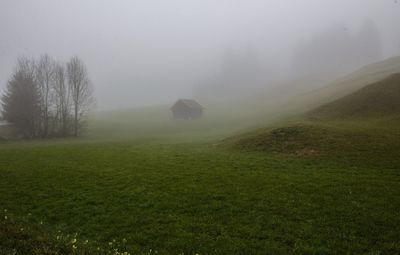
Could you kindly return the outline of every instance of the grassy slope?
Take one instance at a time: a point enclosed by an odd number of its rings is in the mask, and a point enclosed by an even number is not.
[[[397,172],[400,168],[400,160],[399,156],[400,146],[400,74],[392,74],[388,77],[369,85],[359,83],[360,79],[355,83],[345,82],[335,89],[337,93],[331,94],[333,99],[340,94],[360,88],[358,91],[332,102],[321,106],[307,114],[307,118],[300,117],[278,123],[273,126],[225,139],[222,144],[225,147],[249,151],[257,151],[269,155],[273,154],[293,158],[313,158],[322,161],[332,159],[348,167],[353,165],[364,171],[369,168],[374,168],[389,172],[393,170]],[[400,233],[400,229],[397,221],[390,230]],[[382,74],[377,71],[372,79],[362,79],[370,82]],[[397,198],[395,203],[398,208],[400,202]],[[398,178],[398,172],[393,176]]]
[[[328,101],[337,99],[347,95],[356,91],[369,84],[377,82],[393,74],[400,72],[400,56],[398,57],[394,57],[378,62],[367,65],[361,68],[350,74],[340,78],[332,82],[332,83],[325,87],[310,93],[310,96],[314,97],[319,98],[320,102],[325,103]]]
[[[287,123],[280,127],[264,129],[228,139],[226,143],[237,148],[250,149],[289,154],[338,155],[351,158],[356,155],[360,158],[372,159],[377,162],[373,154],[379,154],[379,162],[398,158],[396,154],[400,148],[400,133],[399,129],[400,123],[400,74],[394,74],[378,82],[368,85],[353,93],[337,100],[319,107],[306,114],[307,121],[300,118],[298,122]]]
[[[396,74],[392,75],[387,78],[375,83],[369,85],[349,95],[330,103],[324,105],[312,111],[309,115],[310,117],[319,118],[361,118],[394,115],[400,115],[400,73]]]
[[[395,73],[400,73],[400,57],[393,57],[382,61],[367,65],[349,74],[335,80],[320,88],[295,94],[290,98],[281,97],[273,94],[267,100],[261,99],[258,100],[258,107],[267,108],[271,108],[271,110],[276,112],[276,108],[280,110],[278,111],[293,114],[299,114],[304,113],[329,102],[337,100],[358,90],[365,86],[379,81]],[[319,76],[316,80],[322,80]],[[306,85],[300,85],[304,87]]]
[[[305,120],[291,121],[283,124],[233,137],[225,140],[223,144],[226,147],[230,147],[243,150],[252,150],[278,154],[297,156],[312,156],[320,159],[333,158],[338,162],[348,163],[355,162],[359,165],[366,166],[400,168],[400,159],[397,152],[400,151],[400,117],[390,117],[388,118],[355,120],[339,120],[309,121]]]

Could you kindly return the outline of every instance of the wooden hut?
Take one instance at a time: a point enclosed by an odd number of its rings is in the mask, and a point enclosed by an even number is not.
[[[199,103],[194,100],[186,99],[180,99],[176,101],[176,102],[171,108],[171,110],[175,119],[194,119],[201,118],[203,113],[203,109],[204,109]]]

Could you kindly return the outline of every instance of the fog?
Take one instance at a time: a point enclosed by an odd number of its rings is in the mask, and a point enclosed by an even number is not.
[[[318,73],[341,73],[348,72],[363,64],[400,54],[400,4],[393,0],[294,0],[290,1],[274,0],[144,0],[140,1],[128,0],[101,1],[97,0],[17,0],[0,0],[0,89],[4,88],[19,56],[37,57],[46,52],[58,60],[67,61],[72,55],[78,55],[87,65],[91,79],[96,89],[97,106],[99,110],[158,104],[172,104],[177,98],[225,97],[231,94],[271,87],[281,81]]]

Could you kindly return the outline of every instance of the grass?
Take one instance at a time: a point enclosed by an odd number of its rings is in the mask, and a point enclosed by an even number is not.
[[[397,154],[400,149],[400,118],[389,117],[377,119],[340,120],[308,121],[304,120],[298,121],[290,121],[277,126],[259,130],[227,139],[222,143],[223,147],[277,154],[296,156],[313,156],[322,159],[331,159],[342,162],[347,163],[354,161],[361,165],[366,165],[379,167],[392,165],[393,168],[400,168],[400,159]]]
[[[334,155],[330,157],[300,157],[255,151],[245,152],[223,148],[214,144],[219,138],[211,139],[207,131],[199,132],[194,124],[184,123],[178,128],[187,129],[187,135],[180,137],[181,131],[167,133],[164,138],[146,140],[146,137],[158,137],[161,129],[150,125],[144,138],[134,136],[110,141],[97,139],[94,131],[87,139],[78,141],[67,140],[2,144],[0,148],[0,205],[18,218],[31,214],[29,223],[47,233],[78,233],[79,240],[86,240],[107,247],[108,242],[127,240],[125,247],[132,254],[143,254],[151,250],[163,254],[289,254],[332,254],[336,253],[363,254],[393,254],[400,251],[398,236],[400,229],[399,210],[400,212],[398,160],[380,161],[379,165],[365,164],[361,161],[341,161]],[[370,127],[359,124],[369,130],[379,130],[383,125],[371,122]],[[354,124],[335,123],[337,129],[355,128]],[[103,132],[105,126],[99,125],[97,130]],[[219,137],[215,132],[211,137]],[[377,154],[373,160],[382,156]],[[131,125],[140,125],[134,121]]]
[[[21,254],[41,255],[60,254],[73,254],[77,249],[77,244],[74,240],[75,236],[67,237],[69,238],[64,237],[60,238],[61,234],[57,233],[54,237],[45,232],[42,231],[37,227],[31,224],[27,224],[27,220],[15,220],[7,211],[3,211],[5,215],[0,220],[0,254],[4,255]],[[80,248],[80,254],[91,254],[90,249],[87,245],[83,245],[83,248]]]
[[[394,169],[357,168],[357,165],[349,166],[310,159],[283,158],[255,153],[243,153],[220,150],[206,146],[183,145],[146,147],[117,143],[119,144],[47,145],[31,148],[18,148],[2,151],[1,196],[2,206],[19,215],[31,213],[36,222],[44,221],[45,228],[53,230],[61,229],[65,233],[77,233],[84,238],[105,243],[115,239],[127,238],[129,250],[139,253],[152,249],[164,254],[221,253],[301,253],[312,252],[367,253],[375,250],[384,253],[398,251],[399,245],[397,238],[400,227],[398,218],[399,206],[398,195],[400,178]]]
[[[300,114],[314,109],[329,102],[335,101],[359,90],[370,84],[376,83],[392,75],[400,72],[400,57],[393,57],[388,59],[367,65],[349,74],[339,78],[331,82],[324,86],[320,86],[312,91],[299,91],[289,98],[283,98],[279,94],[263,95],[259,101],[259,106],[271,108],[275,111],[279,108],[279,112],[294,113]],[[296,80],[286,85],[284,85],[282,89],[289,87],[297,87],[298,83]],[[308,78],[311,80],[321,80],[319,76]],[[300,88],[306,86],[306,84],[300,84]],[[284,91],[283,95],[291,94]],[[269,100],[264,100],[266,96]],[[313,85],[313,81],[309,82]],[[278,106],[275,104],[281,104]]]
[[[387,78],[375,83],[369,85],[351,94],[330,103],[324,105],[312,111],[309,115],[315,118],[358,118],[375,117],[391,115],[397,115],[400,111],[400,73],[392,75]]]

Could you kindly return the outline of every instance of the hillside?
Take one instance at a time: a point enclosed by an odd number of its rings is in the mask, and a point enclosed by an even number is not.
[[[283,123],[277,124],[273,127],[261,129],[224,140],[222,144],[228,147],[243,150],[248,150],[298,156],[306,156],[329,157],[336,160],[357,163],[379,164],[390,161],[400,166],[400,161],[396,160],[396,154],[400,147],[400,133],[398,129],[400,122],[400,73],[392,74],[382,80],[362,85],[361,81],[371,81],[384,74],[376,72],[373,79],[359,76],[356,83],[339,83],[336,95],[348,91],[361,87],[360,89],[345,96],[316,108],[305,115],[300,114],[296,117]],[[309,99],[314,102],[323,100],[317,97]],[[370,67],[363,70],[372,70]],[[358,71],[358,75],[364,72]],[[374,65],[375,68],[381,65]],[[333,92],[333,88],[328,88]]]
[[[276,111],[277,108],[281,113],[298,114],[307,112],[327,103],[341,98],[357,91],[365,86],[382,80],[393,74],[400,73],[400,57],[393,57],[391,58],[364,66],[355,71],[329,82],[321,77],[310,77],[282,84],[281,87],[276,89],[256,98],[255,103],[259,108],[267,108]]]
[[[326,86],[320,89],[311,92],[306,94],[307,99],[313,98],[313,102],[317,104],[323,104],[329,101],[335,100],[352,93],[362,88],[367,85],[383,80],[391,75],[396,73],[400,73],[400,57],[397,56],[378,62],[367,65],[349,74],[337,79]]]
[[[319,118],[336,118],[369,117],[380,117],[390,115],[395,115],[400,114],[400,73],[396,73],[381,81],[368,85],[357,91],[340,99],[334,101],[319,107],[308,114],[310,117]]]
[[[378,166],[387,164],[389,162],[399,167],[400,161],[397,156],[400,149],[400,133],[397,128],[400,124],[400,119],[379,119],[374,119],[351,121],[304,121],[284,123],[280,126],[263,129],[253,132],[229,138],[223,141],[222,146],[244,151],[254,151],[299,157],[308,157],[329,158],[337,162],[344,162],[354,165],[365,165],[365,164]]]

